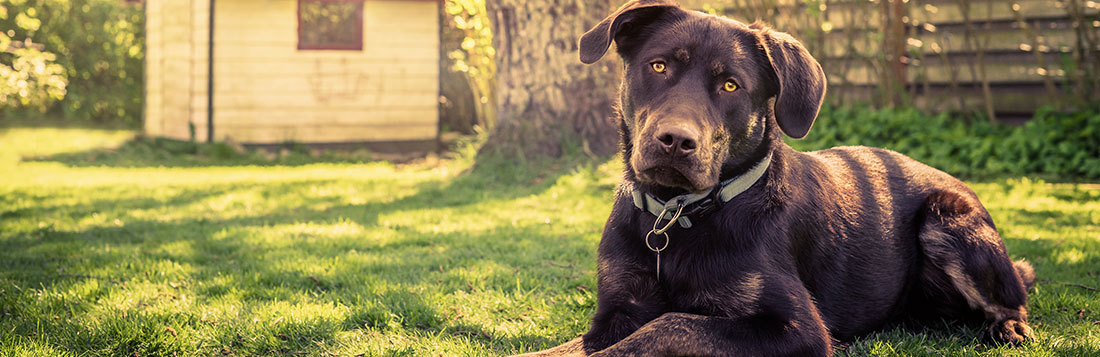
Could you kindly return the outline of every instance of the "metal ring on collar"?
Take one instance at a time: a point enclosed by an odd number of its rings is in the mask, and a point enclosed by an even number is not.
[[[645,242],[648,248],[652,251],[659,253],[665,249],[666,249],[670,242],[669,236],[666,232],[662,232],[650,231],[645,238]],[[649,241],[650,237],[655,234],[664,235],[665,241],[662,247],[658,249],[653,247]]]
[[[666,233],[673,225],[680,218],[683,211],[684,205],[683,201],[679,201],[677,204],[677,210],[673,217],[669,221],[664,227],[659,229],[657,228],[664,217],[668,212],[670,207],[667,206],[658,214],[653,226],[653,228],[651,232],[655,233],[660,234]]]

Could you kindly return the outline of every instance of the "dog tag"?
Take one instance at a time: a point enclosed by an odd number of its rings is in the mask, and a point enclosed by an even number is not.
[[[660,251],[656,252],[656,278],[659,282],[660,279]]]
[[[651,231],[645,236],[645,241],[647,248],[656,253],[656,276],[658,281],[660,278],[660,252],[667,248],[669,241],[669,237],[667,232],[658,233],[655,231]],[[655,235],[664,237],[664,243],[658,248],[650,243],[650,237]]]

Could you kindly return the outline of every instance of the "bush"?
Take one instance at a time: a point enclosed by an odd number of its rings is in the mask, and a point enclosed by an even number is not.
[[[876,110],[859,107],[823,108],[814,128],[805,140],[789,140],[791,145],[801,150],[815,150],[844,145],[859,145],[881,147],[900,152],[920,161],[955,175],[967,177],[979,177],[999,175],[1048,175],[1060,178],[1100,178],[1100,110],[1095,109],[1066,114],[1047,109],[1039,111],[1032,120],[1021,126],[994,124],[980,118],[958,118],[945,114],[930,115],[915,109],[886,109]]]
[[[43,110],[62,115],[69,120],[84,122],[125,124],[133,126],[140,124],[143,106],[144,15],[141,6],[130,6],[119,0],[0,0],[0,26],[9,40],[18,43],[31,43],[43,46],[42,51],[56,55],[54,62],[64,69],[59,75],[68,81],[60,100],[45,103]],[[0,55],[0,66],[12,67],[19,57],[9,52]],[[45,94],[28,92],[28,96],[57,95],[58,91],[54,87],[44,86]],[[26,108],[3,105],[0,110],[10,112]]]
[[[9,48],[3,57],[10,57],[9,61],[0,61],[0,109],[30,110],[42,112],[46,110],[58,100],[62,99],[66,92],[67,79],[64,74],[64,67],[56,63],[56,55],[48,52],[43,52],[35,48],[19,48],[9,47],[13,42],[7,39],[5,34],[0,33],[0,47]]]

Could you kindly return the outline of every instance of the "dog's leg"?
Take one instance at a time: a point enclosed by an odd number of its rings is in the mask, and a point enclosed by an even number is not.
[[[549,349],[536,352],[527,353],[520,355],[516,355],[516,357],[540,357],[573,356],[586,356],[588,355],[584,349],[583,340],[579,337],[560,345]]]
[[[644,325],[632,334],[591,356],[651,356],[684,355],[714,356],[725,355],[804,356],[826,356],[831,354],[831,338],[807,291],[801,288],[791,289],[787,286],[768,294],[760,300],[764,305],[751,314],[737,318],[700,315],[676,312],[666,313]]]
[[[927,289],[939,289],[943,291],[952,291],[963,297],[969,309],[982,312],[989,324],[989,337],[1000,343],[1017,344],[1030,337],[1031,330],[1027,323],[1027,294],[1025,286],[1034,282],[1034,273],[1026,262],[1012,262],[1008,256],[1004,244],[985,209],[972,196],[946,191],[941,191],[931,195],[925,201],[926,217],[919,234],[919,241],[926,259],[924,281]],[[942,278],[929,277],[930,273]]]
[[[553,348],[524,355],[529,356],[584,356],[601,350],[623,339],[648,322],[660,316],[664,311],[664,303],[656,292],[659,291],[655,280],[638,266],[619,264],[599,264],[598,307],[590,329],[582,338],[577,338]]]
[[[647,323],[659,317],[667,310],[656,281],[637,266],[630,266],[622,264],[600,264],[598,287],[599,291],[597,311],[589,330],[583,337],[584,349],[590,353],[602,350],[627,337]]]
[[[828,356],[831,352],[831,342],[823,325],[791,323],[780,330],[761,329],[756,319],[737,319],[681,313],[667,313],[647,324],[623,340],[590,356],[658,356],[681,355],[709,356],[728,355],[803,356]]]

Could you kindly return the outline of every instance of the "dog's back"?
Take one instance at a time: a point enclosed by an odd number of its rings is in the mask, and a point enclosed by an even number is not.
[[[785,157],[790,168],[784,178],[791,187],[785,205],[802,219],[789,221],[794,254],[800,277],[817,300],[826,324],[836,337],[845,339],[874,330],[886,322],[897,318],[908,312],[906,295],[919,288],[916,284],[921,256],[919,238],[926,198],[938,191],[962,192],[978,200],[962,182],[947,174],[894,151],[869,147],[850,146],[803,153],[787,151]]]

